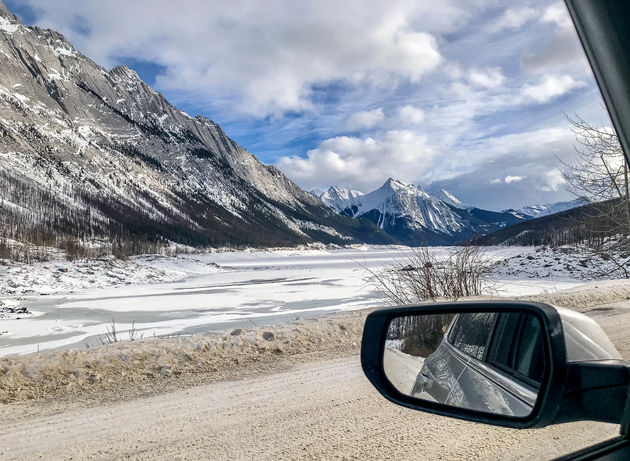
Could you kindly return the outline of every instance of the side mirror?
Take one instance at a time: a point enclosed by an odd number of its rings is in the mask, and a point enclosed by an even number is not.
[[[383,396],[400,405],[437,414],[491,424],[519,428],[543,427],[550,424],[585,419],[610,422],[621,422],[630,380],[629,369],[601,328],[591,319],[579,313],[539,303],[485,301],[481,302],[436,303],[381,310],[371,313],[366,320],[362,344],[361,357],[364,373]]]

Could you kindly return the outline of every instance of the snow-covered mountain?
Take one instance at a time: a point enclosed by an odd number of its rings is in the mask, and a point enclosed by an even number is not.
[[[366,194],[357,193],[335,185],[321,196],[322,200],[337,212],[346,216],[366,218],[397,239],[405,243],[414,245],[423,244],[452,244],[468,239],[476,235],[484,235],[522,220],[509,213],[498,213],[471,207],[466,207],[455,197],[443,189],[440,195],[431,194],[418,186],[401,182],[390,178],[379,188]]]
[[[440,188],[430,192],[418,186],[401,182],[390,178],[379,188],[366,194],[339,186],[333,186],[319,197],[336,212],[346,216],[366,218],[400,241],[411,245],[426,244],[454,244],[478,236],[483,236],[522,222],[572,209],[589,203],[585,198],[549,204],[528,206],[517,210],[511,209],[497,212],[466,205],[447,190]]]
[[[387,243],[393,240],[370,223],[351,220],[334,213],[317,198],[303,191],[274,167],[265,165],[227,136],[218,124],[201,116],[192,117],[173,106],[159,93],[144,83],[134,71],[122,65],[108,71],[81,54],[60,33],[22,25],[0,0],[0,191],[0,229],[6,237],[59,245],[59,239],[170,240],[193,245],[277,245],[318,241],[344,243],[359,241]]]
[[[509,212],[515,214],[515,215],[528,216],[532,218],[537,218],[554,214],[589,204],[589,200],[585,198],[578,198],[570,201],[563,201],[559,202],[526,206],[515,210],[505,210],[505,212]]]
[[[319,197],[324,203],[337,212],[341,214],[346,214],[350,216],[352,214],[343,213],[345,209],[353,206],[357,202],[360,197],[364,195],[361,191],[355,190],[350,190],[340,186],[332,186],[326,191],[320,194]]]

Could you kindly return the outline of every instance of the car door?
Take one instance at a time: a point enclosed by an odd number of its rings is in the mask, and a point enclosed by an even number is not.
[[[541,335],[538,327],[529,317],[522,315],[508,315],[485,313],[460,316],[460,327],[452,339],[452,358],[462,363],[462,369],[450,390],[445,402],[450,405],[463,406],[481,411],[519,416],[530,414],[536,400],[537,392],[536,378],[539,384],[544,368],[543,350],[540,346]]]

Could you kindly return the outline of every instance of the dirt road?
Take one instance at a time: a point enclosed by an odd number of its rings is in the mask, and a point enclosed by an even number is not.
[[[211,384],[152,397],[84,409],[75,409],[48,416],[37,416],[3,422],[0,437],[0,459],[153,459],[336,459],[521,459],[544,458],[564,453],[614,435],[617,430],[614,426],[590,423],[568,424],[535,431],[515,431],[450,420],[397,407],[378,396],[363,376],[356,356],[303,365],[294,370],[255,379]]]
[[[6,459],[385,459],[545,459],[572,451],[615,435],[618,430],[616,426],[596,423],[575,423],[528,431],[517,431],[457,421],[408,410],[391,404],[378,395],[363,376],[356,353],[333,356],[306,355],[293,361],[293,366],[244,379],[200,385],[147,397],[133,397],[124,401],[75,399],[2,405],[3,420],[0,435],[0,458]],[[630,301],[616,301],[582,308],[601,323],[626,357],[630,351],[627,328],[630,323]]]

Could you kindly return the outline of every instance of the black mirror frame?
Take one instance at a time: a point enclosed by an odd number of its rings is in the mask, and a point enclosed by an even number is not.
[[[442,303],[431,303],[405,306],[378,310],[367,316],[363,335],[361,349],[361,362],[364,373],[377,390],[387,399],[398,405],[435,414],[488,424],[516,428],[535,428],[547,426],[553,422],[560,406],[567,376],[567,357],[561,318],[554,308],[546,304],[531,302],[490,301]],[[533,314],[541,321],[549,366],[544,377],[536,404],[531,414],[523,418],[511,417],[455,407],[423,400],[406,395],[397,390],[386,377],[383,366],[383,354],[386,334],[390,321],[394,318],[408,315],[483,312],[498,312],[524,312]]]

